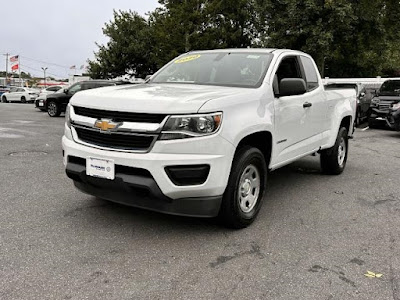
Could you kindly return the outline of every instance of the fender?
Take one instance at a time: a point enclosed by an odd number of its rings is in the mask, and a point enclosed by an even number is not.
[[[330,148],[334,145],[342,122],[346,117],[350,117],[350,123],[348,133],[349,136],[352,136],[354,124],[355,113],[356,109],[355,92],[354,90],[348,90],[350,91],[345,91],[346,97],[340,100],[336,97],[334,93],[327,91],[328,99],[328,113],[331,117],[329,130],[323,133],[323,140],[326,141],[321,148],[321,150]]]

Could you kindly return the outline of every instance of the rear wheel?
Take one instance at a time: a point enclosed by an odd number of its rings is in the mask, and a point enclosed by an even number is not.
[[[23,95],[21,98],[21,103],[26,103],[26,99]]]
[[[324,174],[338,175],[342,173],[346,165],[348,152],[348,132],[346,128],[342,127],[339,131],[335,144],[333,147],[322,151],[320,159],[321,168]]]
[[[224,194],[219,217],[224,225],[233,228],[243,228],[248,226],[254,221],[260,210],[266,186],[267,174],[267,168],[264,157],[260,150],[253,147],[246,146],[238,150],[233,163],[231,173],[229,178],[228,185]]]
[[[47,109],[48,115],[51,117],[56,117],[60,116],[61,112],[61,110],[58,104],[54,101],[50,101],[49,103],[48,101]]]

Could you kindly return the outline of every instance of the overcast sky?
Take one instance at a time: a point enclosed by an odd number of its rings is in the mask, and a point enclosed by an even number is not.
[[[102,44],[108,42],[102,33],[102,29],[105,23],[111,20],[113,15],[113,9],[120,10],[133,10],[144,16],[146,12],[154,10],[159,5],[157,0],[76,0],[58,1],[42,0],[38,1],[26,0],[17,1],[2,1],[0,16],[0,54],[9,53],[13,55],[20,55],[22,71],[28,72],[37,76],[44,76],[41,67],[48,67],[48,75],[60,78],[66,78],[75,72],[68,68],[75,64],[78,68],[94,57],[93,52],[97,50],[95,42]],[[5,71],[5,56],[0,56],[0,70]],[[60,67],[52,64],[63,66]]]

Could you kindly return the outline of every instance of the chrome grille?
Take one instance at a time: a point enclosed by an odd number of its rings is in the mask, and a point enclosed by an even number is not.
[[[80,107],[72,106],[70,110],[70,116],[74,139],[78,142],[89,146],[93,146],[98,148],[143,153],[150,151],[150,150],[158,138],[166,119],[167,115],[155,114],[147,114],[91,109]],[[102,127],[98,128],[95,126],[99,121],[116,125],[114,128],[108,129],[106,125],[104,130]]]
[[[101,147],[135,151],[147,151],[151,146],[156,137],[157,136],[145,135],[140,135],[124,133],[112,132],[104,132],[97,130],[81,127],[74,126],[76,132],[79,139],[83,142]]]

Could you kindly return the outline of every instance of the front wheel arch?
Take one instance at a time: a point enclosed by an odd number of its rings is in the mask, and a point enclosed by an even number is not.
[[[264,156],[264,157],[267,167],[269,167],[271,159],[272,151],[272,136],[271,132],[267,131],[260,131],[248,135],[242,138],[238,144],[236,148],[235,155],[236,156],[239,150],[244,147],[248,146],[256,148],[260,150]]]

